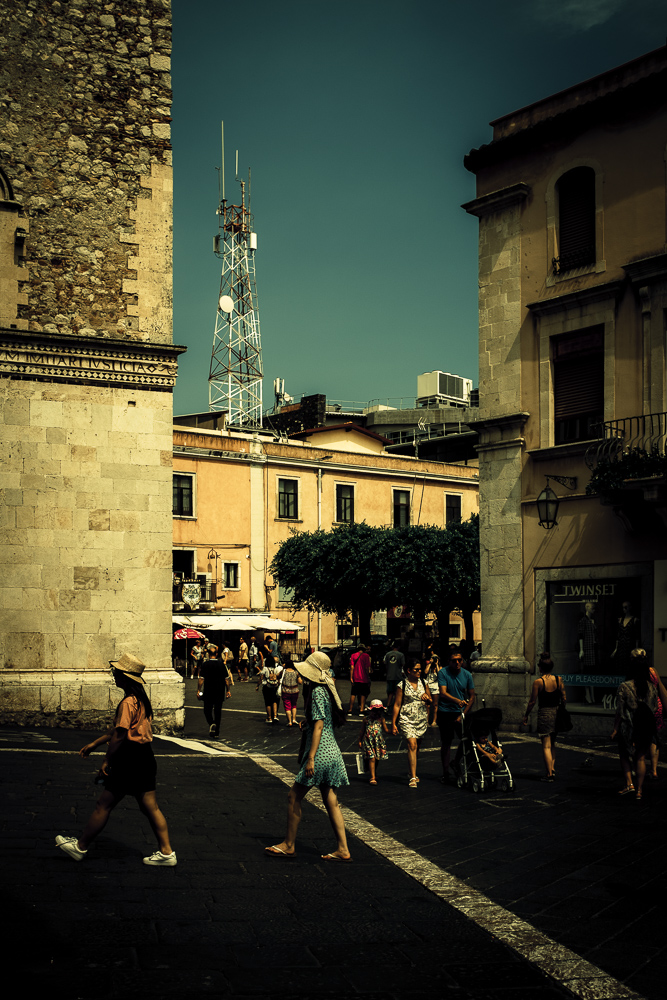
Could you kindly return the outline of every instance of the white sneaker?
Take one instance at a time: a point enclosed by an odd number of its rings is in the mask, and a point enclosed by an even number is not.
[[[69,837],[58,835],[55,840],[56,846],[58,847],[70,856],[74,861],[81,861],[87,853],[87,850],[81,850],[78,846],[78,839],[75,837]]]
[[[156,866],[175,866],[177,863],[176,853],[172,851],[172,853],[168,855],[163,854],[159,849],[155,853],[148,857],[143,858],[143,862],[145,865]]]

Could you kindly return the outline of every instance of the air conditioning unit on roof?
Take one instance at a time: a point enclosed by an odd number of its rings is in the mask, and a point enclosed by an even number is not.
[[[417,402],[419,403],[434,399],[440,399],[444,402],[451,401],[460,404],[469,404],[472,390],[472,380],[438,370],[418,375]]]

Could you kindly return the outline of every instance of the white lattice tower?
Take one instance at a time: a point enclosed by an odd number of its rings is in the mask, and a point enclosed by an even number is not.
[[[219,209],[220,234],[215,240],[215,252],[222,260],[221,284],[216,315],[209,379],[209,409],[213,411],[224,409],[228,412],[227,423],[235,426],[262,427],[262,382],[263,378],[260,331],[255,276],[256,235],[252,230],[252,216],[245,204],[245,182],[241,182],[242,205],[228,205],[223,196]]]

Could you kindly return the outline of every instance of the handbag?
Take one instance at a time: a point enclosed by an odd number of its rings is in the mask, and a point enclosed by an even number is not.
[[[570,714],[561,698],[556,711],[556,716],[555,725],[557,733],[561,733],[568,732],[574,728]],[[561,683],[560,678],[558,678],[559,688]]]
[[[361,753],[357,753],[355,756],[357,771],[358,775],[363,775],[367,770],[366,764],[366,760],[365,756]]]

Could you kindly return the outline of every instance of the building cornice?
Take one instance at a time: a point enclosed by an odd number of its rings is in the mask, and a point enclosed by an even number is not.
[[[667,253],[663,253],[624,264],[623,268],[633,285],[640,286],[655,281],[663,280],[667,279]]]
[[[13,379],[136,388],[172,392],[177,374],[177,357],[187,349],[177,345],[63,334],[46,335],[6,329],[0,329],[0,375]]]
[[[481,217],[503,210],[511,206],[522,203],[529,195],[531,191],[530,186],[524,182],[517,183],[482,196],[460,206],[470,214]]]
[[[251,464],[275,465],[292,468],[297,470],[301,468],[311,471],[336,472],[350,476],[370,475],[376,477],[381,476],[394,479],[423,479],[431,481],[465,483],[475,486],[478,484],[478,475],[468,476],[459,476],[450,473],[410,469],[400,469],[367,465],[351,464],[295,457],[278,456],[245,452],[230,451],[184,446],[173,446],[174,458],[193,458],[199,460],[223,461],[227,460],[244,462]],[[404,456],[394,456],[400,458]]]
[[[580,289],[570,292],[529,303],[525,306],[535,315],[540,316],[606,300],[617,299],[624,285],[624,280],[617,280]]]

